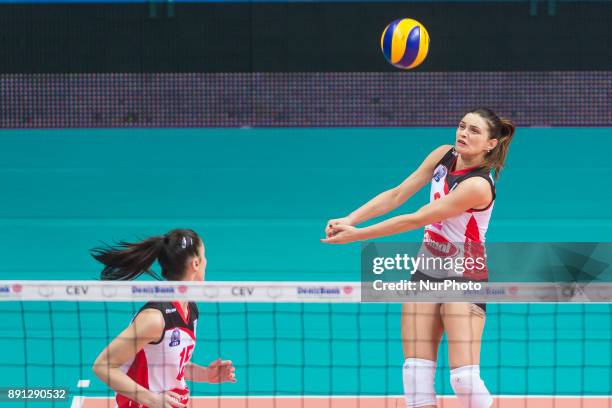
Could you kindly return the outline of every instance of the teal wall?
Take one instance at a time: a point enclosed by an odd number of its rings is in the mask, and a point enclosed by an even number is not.
[[[326,219],[344,215],[384,189],[400,183],[435,146],[454,141],[453,129],[414,129],[314,129],[72,130],[4,131],[0,134],[0,183],[4,192],[0,206],[0,246],[3,250],[0,277],[33,279],[96,278],[99,268],[88,256],[88,250],[102,241],[136,239],[177,227],[192,227],[205,237],[210,262],[208,279],[218,280],[358,280],[359,245],[326,246],[319,243]],[[505,170],[498,185],[498,197],[488,237],[489,241],[612,241],[612,219],[610,214],[612,167],[608,158],[612,142],[611,129],[518,129]],[[400,211],[412,211],[426,202],[426,190],[409,201]],[[409,240],[420,240],[420,230],[400,237]]]

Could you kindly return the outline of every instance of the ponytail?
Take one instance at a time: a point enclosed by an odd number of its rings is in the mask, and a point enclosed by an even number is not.
[[[505,164],[510,145],[515,132],[515,127],[513,123],[506,119],[500,117],[500,134],[497,146],[487,155],[486,162],[487,165],[494,170],[494,174],[496,179],[498,178],[501,171]]]
[[[101,262],[104,266],[100,276],[102,280],[132,280],[143,274],[148,274],[159,279],[159,277],[149,269],[158,257],[163,245],[163,237],[153,237],[137,243],[120,242],[117,246],[110,246],[106,248],[96,248],[92,250],[92,255],[97,261]]]
[[[162,279],[150,269],[154,262],[158,261],[162,269],[162,277],[168,280],[180,280],[183,275],[188,260],[194,256],[199,257],[199,248],[202,242],[200,238],[194,231],[187,229],[176,229],[163,236],[152,237],[137,243],[120,242],[117,246],[108,246],[104,248],[96,248],[91,251],[93,258],[102,263],[104,267],[100,276],[102,280],[133,280],[143,274],[147,274],[157,279]]]
[[[496,180],[499,176],[505,164],[510,144],[513,138],[515,131],[515,126],[510,120],[499,117],[491,110],[486,108],[479,108],[468,113],[477,114],[487,121],[489,127],[491,139],[497,139],[498,143],[491,151],[486,154],[485,159],[484,166],[494,171],[494,176]]]

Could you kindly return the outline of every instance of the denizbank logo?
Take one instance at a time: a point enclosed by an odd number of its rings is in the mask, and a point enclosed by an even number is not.
[[[296,288],[298,297],[335,297],[341,295],[341,287],[334,287],[312,286],[300,286]]]
[[[140,287],[136,286],[132,286],[132,294],[171,294],[175,293],[174,287],[154,286],[144,286]]]

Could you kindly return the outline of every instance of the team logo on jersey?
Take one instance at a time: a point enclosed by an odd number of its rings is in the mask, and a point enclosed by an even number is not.
[[[178,329],[174,329],[171,335],[169,346],[172,347],[178,346],[180,343],[180,330]]]
[[[446,176],[447,172],[447,168],[443,165],[439,165],[435,170],[433,175],[433,179],[437,182],[438,182]]]
[[[424,245],[432,255],[440,257],[451,257],[457,254],[458,250],[456,246],[452,243],[448,241],[445,237],[433,231],[429,230],[425,230],[424,240]]]

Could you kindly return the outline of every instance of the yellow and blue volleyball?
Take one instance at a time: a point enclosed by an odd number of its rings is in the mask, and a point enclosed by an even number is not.
[[[424,26],[419,22],[413,19],[407,18],[395,20],[388,25],[383,32],[381,38],[381,48],[385,57],[388,62],[396,67],[403,69],[409,69],[414,68],[421,64],[428,54],[430,38],[428,33]]]

